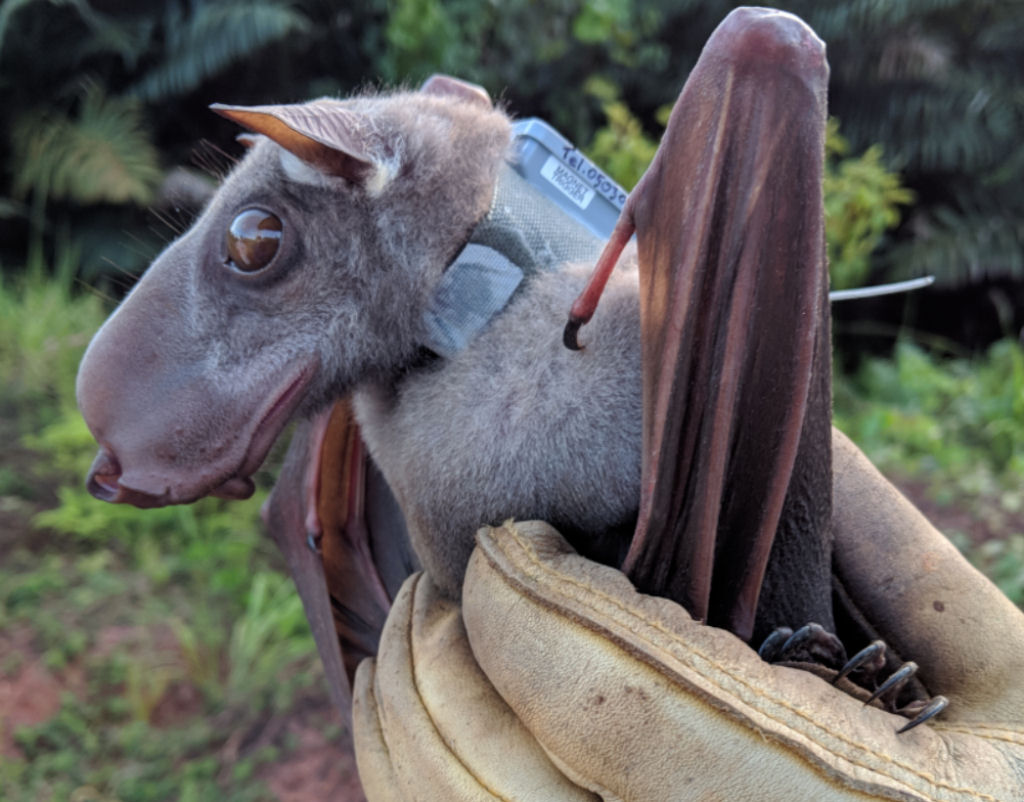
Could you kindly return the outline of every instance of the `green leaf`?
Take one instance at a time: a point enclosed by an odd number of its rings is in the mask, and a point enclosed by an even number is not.
[[[872,255],[881,244],[887,231],[897,226],[900,221],[900,206],[910,204],[914,199],[914,194],[901,185],[899,175],[888,171],[882,163],[882,148],[876,145],[869,148],[859,157],[849,157],[850,144],[839,134],[837,121],[830,118],[827,129],[824,183],[824,199],[827,247],[832,288],[843,289],[862,285],[870,272]]]

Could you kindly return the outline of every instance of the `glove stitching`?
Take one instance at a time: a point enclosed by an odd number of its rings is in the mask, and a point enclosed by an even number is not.
[[[1008,728],[1002,728],[991,725],[980,724],[967,726],[959,725],[935,724],[932,728],[946,732],[965,734],[971,735],[981,739],[1004,742],[1020,746],[1024,744],[1024,731]],[[990,732],[983,731],[990,730]]]
[[[878,759],[883,763],[898,767],[913,776],[930,783],[935,787],[991,802],[1003,802],[998,797],[951,784],[917,768],[902,762],[843,736],[825,730],[811,717],[785,700],[768,695],[731,671],[692,645],[681,641],[678,636],[657,620],[629,608],[622,601],[591,585],[559,571],[542,561],[530,543],[522,538],[517,529],[506,524],[501,528],[510,534],[536,568],[545,573],[602,599],[630,617],[634,618],[665,635],[673,642],[701,658],[737,683],[756,695],[764,697],[792,713],[826,735]],[[878,772],[879,768],[857,760],[819,743],[820,747],[837,758],[869,771]],[[735,695],[706,673],[692,666],[704,679],[730,695]],[[761,709],[760,714],[792,731],[792,725]],[[591,604],[581,599],[576,599],[577,603],[583,604],[595,612],[602,612]],[[889,775],[889,779],[899,782],[905,782]],[[921,789],[913,789],[917,794]]]

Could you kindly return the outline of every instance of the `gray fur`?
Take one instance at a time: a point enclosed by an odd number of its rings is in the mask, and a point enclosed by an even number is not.
[[[560,342],[565,315],[590,269],[581,266],[539,277],[471,346],[450,360],[405,374],[394,383],[363,382],[355,393],[355,410],[367,444],[405,511],[413,545],[433,577],[449,592],[456,595],[477,527],[509,518],[547,520],[567,530],[597,535],[633,521],[639,496],[641,403],[639,365],[639,326],[635,272],[622,271],[609,286],[600,314],[589,331],[584,353],[569,352]]]

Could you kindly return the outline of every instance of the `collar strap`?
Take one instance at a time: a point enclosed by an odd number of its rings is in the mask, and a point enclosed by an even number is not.
[[[555,271],[569,262],[594,263],[603,245],[602,240],[533,187],[513,166],[505,163],[500,170],[490,210],[475,227],[467,244],[444,273],[424,317],[425,331],[424,346],[441,356],[450,358],[466,347],[507,305],[521,285],[540,272]]]

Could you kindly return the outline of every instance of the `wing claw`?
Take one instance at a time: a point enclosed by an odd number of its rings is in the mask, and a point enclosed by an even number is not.
[[[580,328],[587,322],[584,320],[571,315],[563,331],[563,343],[566,348],[575,351],[579,351],[583,350],[583,346],[578,342],[578,335]]]

